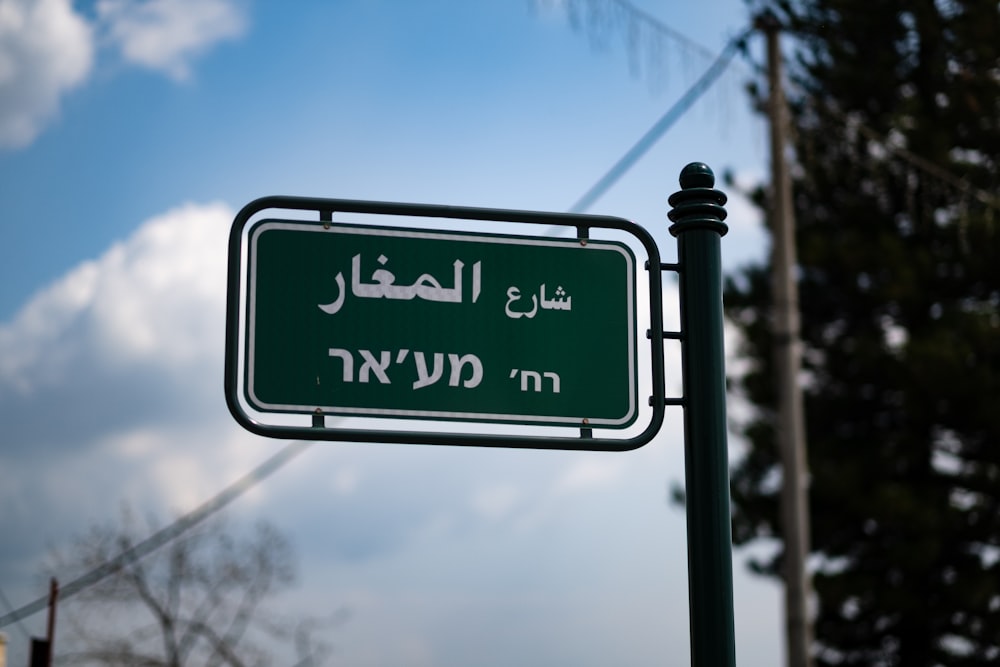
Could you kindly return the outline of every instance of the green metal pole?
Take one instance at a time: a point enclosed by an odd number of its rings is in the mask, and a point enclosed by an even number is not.
[[[727,441],[720,240],[729,229],[724,222],[726,194],[714,189],[715,178],[711,169],[703,163],[690,163],[680,173],[681,190],[670,197],[670,233],[677,238],[680,282],[685,418],[685,458],[690,626],[692,666],[697,667],[735,667],[735,653],[731,523]]]

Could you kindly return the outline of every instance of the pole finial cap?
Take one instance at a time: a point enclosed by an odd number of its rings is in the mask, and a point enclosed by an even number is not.
[[[706,164],[702,162],[692,162],[685,166],[680,173],[679,180],[682,189],[703,188],[713,188],[715,183],[715,177],[711,168]]]
[[[704,162],[692,162],[683,168],[679,178],[681,190],[669,196],[668,203],[673,207],[668,213],[669,219],[675,223],[668,229],[674,237],[681,233],[698,229],[707,229],[722,235],[727,234],[728,228],[724,221],[727,215],[724,206],[727,200],[726,194],[714,188],[715,178],[713,171]]]

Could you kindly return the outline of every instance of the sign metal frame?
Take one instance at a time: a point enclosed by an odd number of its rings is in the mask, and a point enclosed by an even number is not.
[[[250,432],[268,437],[312,440],[425,444],[603,451],[628,451],[648,443],[659,431],[664,419],[664,406],[673,402],[665,397],[663,338],[662,290],[659,251],[651,235],[639,225],[619,217],[563,213],[317,198],[274,196],[253,200],[238,213],[230,230],[226,326],[225,391],[227,404],[236,421]],[[318,220],[288,220],[284,222],[304,224],[331,223],[334,212],[390,216],[451,219],[464,221],[518,223],[576,228],[576,239],[587,243],[593,228],[613,229],[626,232],[639,241],[648,255],[645,266],[649,285],[649,329],[646,336],[651,342],[649,375],[652,381],[651,416],[646,428],[635,437],[595,437],[593,428],[581,427],[579,437],[552,435],[517,435],[513,434],[417,431],[376,428],[344,428],[326,424],[327,413],[314,412],[311,426],[266,423],[248,412],[239,393],[246,379],[245,352],[241,348],[251,324],[247,311],[244,293],[251,278],[244,267],[248,230],[262,222],[261,215],[272,210],[317,212]],[[447,235],[477,237],[476,231],[442,232]],[[536,239],[540,237],[500,235],[506,238]],[[480,420],[466,420],[464,424],[478,424]],[[413,230],[418,234],[436,230]],[[641,273],[636,271],[636,281],[641,280]],[[482,238],[496,236],[483,232]]]

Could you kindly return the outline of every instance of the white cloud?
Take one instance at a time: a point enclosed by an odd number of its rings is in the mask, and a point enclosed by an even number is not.
[[[190,75],[191,60],[206,51],[218,42],[240,36],[245,29],[246,22],[243,13],[231,0],[102,0],[97,5],[97,13],[111,40],[118,47],[127,62],[166,73],[176,80],[186,80]]]
[[[517,487],[509,484],[496,484],[482,487],[476,490],[472,500],[472,507],[479,516],[494,520],[504,518],[514,509],[521,497],[521,493]]]
[[[251,466],[257,457],[232,439],[235,429],[225,412],[221,389],[226,289],[226,240],[232,213],[224,204],[186,204],[151,219],[95,260],[84,262],[38,294],[8,323],[0,325],[0,417],[8,425],[9,445],[0,455],[0,467],[43,464],[34,472],[48,478],[71,475],[78,500],[118,502],[122,497],[163,499],[171,509],[188,508]],[[142,470],[144,477],[106,487],[97,482],[111,471]],[[208,453],[196,441],[207,437],[215,443]]]
[[[74,10],[71,0],[0,0],[0,148],[21,148],[30,144],[57,115],[61,99],[70,91],[86,82],[94,66],[99,44],[94,35],[105,34],[107,44],[120,50],[126,63],[165,73],[177,81],[190,77],[192,61],[221,41],[238,37],[245,31],[247,20],[236,0],[100,0],[96,5],[97,20],[93,22]]]
[[[187,204],[150,220],[127,240],[112,247],[99,260],[85,262],[31,300],[9,325],[0,325],[0,392],[6,387],[22,395],[70,381],[83,361],[98,362],[105,370],[141,363],[170,375],[206,361],[214,350],[205,341],[223,339],[223,318],[225,303],[225,254],[227,230],[233,214],[222,204],[202,205]]]
[[[554,490],[555,494],[562,494],[586,491],[598,487],[612,485],[623,479],[626,468],[626,459],[622,457],[612,458],[605,456],[594,455],[581,458],[572,464],[555,483]]]
[[[40,384],[48,384],[60,378],[51,376],[53,372],[64,364],[75,340],[56,341],[60,334],[70,329],[81,313],[91,303],[99,270],[94,262],[84,262],[25,306],[13,324],[0,326],[0,382],[23,394],[29,393]]]
[[[26,146],[34,140],[45,125],[56,115],[61,97],[68,91],[84,82],[92,68],[94,53],[92,30],[85,20],[73,10],[70,0],[0,0],[0,147],[13,148]]]
[[[353,464],[347,464],[339,467],[333,472],[331,483],[331,487],[335,494],[339,496],[347,496],[356,492],[361,481],[361,475],[357,465]]]
[[[53,481],[79,472],[84,479],[101,475],[98,468],[109,467],[117,471],[129,470],[135,473],[124,475],[112,488],[117,497],[105,497],[106,490],[94,489],[92,484],[82,483],[76,491],[80,498],[96,497],[98,503],[108,505],[123,499],[142,506],[149,506],[169,517],[190,511],[218,493],[221,489],[244,475],[265,456],[261,449],[248,446],[249,435],[239,431],[228,424],[220,400],[215,423],[199,422],[189,425],[177,418],[178,424],[166,426],[141,425],[131,430],[121,430],[116,424],[109,424],[108,431],[91,451],[86,451],[70,466],[62,462],[50,462],[45,474]],[[245,505],[254,506],[262,500],[260,488],[249,490],[243,500]]]
[[[155,358],[165,366],[202,361],[211,348],[206,349],[205,340],[222,340],[222,317],[225,301],[225,254],[227,231],[233,213],[223,204],[202,205],[188,204],[150,220],[124,244],[115,247],[102,258],[100,268],[102,279],[93,305],[95,321],[108,354],[130,359]]]

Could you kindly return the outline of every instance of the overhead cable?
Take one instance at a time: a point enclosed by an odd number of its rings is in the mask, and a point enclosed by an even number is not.
[[[736,54],[744,48],[745,41],[752,30],[748,29],[730,40],[716,59],[702,75],[684,94],[638,141],[625,155],[621,158],[568,210],[572,213],[581,213],[586,211],[636,163],[662,136],[712,85],[725,71]]]
[[[0,588],[0,600],[4,605],[9,612],[13,613],[14,609],[4,593],[2,588]],[[24,637],[30,641],[30,635],[28,632],[20,622],[17,623],[18,628]]]
[[[238,480],[195,509],[116,556],[60,587],[60,598],[64,600],[117,572],[127,563],[144,557],[196,526],[231,503],[251,488],[265,479],[308,448],[310,443],[299,441],[293,441]],[[19,621],[45,609],[48,604],[48,596],[44,596],[0,617],[0,628]]]

